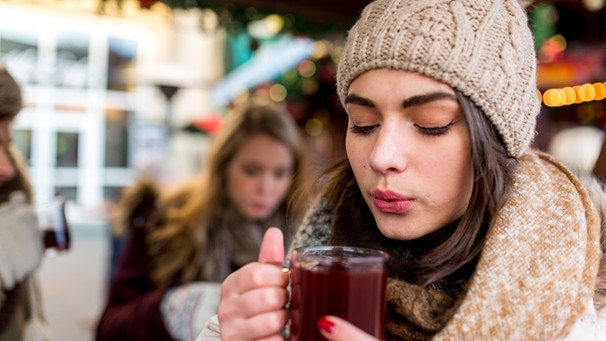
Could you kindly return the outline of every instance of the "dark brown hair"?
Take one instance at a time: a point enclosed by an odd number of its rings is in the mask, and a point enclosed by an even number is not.
[[[472,193],[469,204],[458,225],[450,236],[441,244],[420,259],[418,264],[421,274],[420,283],[427,285],[453,274],[462,267],[474,261],[481,251],[485,243],[486,232],[492,219],[501,206],[511,188],[513,168],[517,162],[515,158],[509,157],[502,141],[496,130],[480,109],[467,97],[456,91],[458,101],[466,118],[470,136],[470,144],[472,161],[474,170],[474,177]],[[326,174],[328,178],[325,193],[330,202],[336,202],[341,195],[344,187],[354,178],[350,163],[346,160],[329,169]]]
[[[4,66],[0,65],[0,120],[7,119],[13,119],[20,111],[22,107],[22,94],[19,85],[6,69]]]
[[[20,111],[22,107],[22,94],[20,86],[1,63],[0,65],[0,120],[13,120]],[[9,159],[15,167],[16,172],[14,177],[2,184],[2,189],[0,192],[0,202],[5,202],[9,200],[10,194],[16,191],[23,191],[30,203],[33,199],[33,192],[31,184],[27,174],[27,168],[21,156],[15,147],[11,144],[7,148],[6,152]]]

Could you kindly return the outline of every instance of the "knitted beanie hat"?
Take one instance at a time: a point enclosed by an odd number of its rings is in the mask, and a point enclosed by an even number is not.
[[[366,7],[355,25],[351,28],[338,66],[337,77],[337,91],[342,104],[346,96],[351,82],[361,74],[372,69],[387,68],[417,72],[443,82],[467,95],[482,110],[498,131],[510,156],[518,157],[527,149],[534,137],[536,117],[540,109],[536,85],[536,59],[532,34],[528,26],[526,13],[523,8],[530,1],[512,0],[376,0]]]

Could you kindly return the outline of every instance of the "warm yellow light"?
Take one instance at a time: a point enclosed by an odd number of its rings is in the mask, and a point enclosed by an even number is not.
[[[604,7],[605,3],[605,1],[603,0],[583,0],[584,5],[591,11],[596,12],[600,10]]]
[[[281,31],[284,25],[284,20],[282,16],[275,14],[270,14],[272,15],[268,15],[265,19],[268,30],[275,35]]]
[[[311,118],[313,119],[308,120],[305,125],[305,130],[308,135],[313,136],[317,136],[321,134],[323,130],[324,126],[323,122],[320,120],[316,118]]]
[[[579,93],[580,86],[576,85],[578,86],[574,86],[573,88],[576,94],[576,100],[572,103],[569,104],[578,104],[583,102]]]
[[[563,97],[561,93],[560,89],[550,89],[546,91],[545,92],[543,96],[545,105],[546,105],[550,107],[554,107],[561,106],[563,102]]]
[[[575,91],[572,87],[566,87],[560,90],[563,93],[564,97],[562,101],[561,105],[570,105],[576,102],[577,100],[577,95]]]
[[[556,107],[565,105],[578,104],[585,102],[598,101],[606,99],[606,82],[592,83],[594,84],[587,83],[580,85],[569,87],[548,89],[543,94],[538,89],[537,92],[540,101],[547,106]]]
[[[297,69],[301,76],[308,78],[313,76],[315,74],[316,70],[316,65],[310,60],[305,60],[301,62],[300,62],[297,68]]]
[[[606,86],[602,83],[595,83],[594,82],[593,87],[596,93],[595,100],[597,101],[602,100],[606,98]]]
[[[286,88],[282,85],[280,84],[275,84],[270,87],[269,92],[269,97],[275,102],[279,102],[283,101],[286,97],[287,96],[287,92]]]
[[[579,90],[583,95],[582,100],[586,102],[590,101],[594,101],[596,96],[596,92],[594,88],[591,84],[587,83],[580,86]]]
[[[248,26],[247,29],[250,35],[256,38],[270,38],[275,36],[283,29],[284,25],[284,19],[282,16],[275,14],[270,14],[261,20],[251,21]],[[250,16],[254,19],[255,14]]]
[[[321,41],[316,41],[313,43],[313,47],[312,58],[317,59],[315,60],[320,59],[326,57],[329,53],[330,51],[328,42],[324,40],[319,40]]]

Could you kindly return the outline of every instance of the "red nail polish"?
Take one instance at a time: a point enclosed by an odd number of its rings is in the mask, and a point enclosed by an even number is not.
[[[328,334],[332,334],[333,330],[335,326],[335,323],[330,320],[326,317],[323,317],[319,319],[317,324],[320,329],[328,333]]]

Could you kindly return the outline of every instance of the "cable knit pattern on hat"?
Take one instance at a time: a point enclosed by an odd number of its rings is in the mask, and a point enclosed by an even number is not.
[[[352,80],[370,69],[387,68],[417,72],[446,83],[467,95],[481,108],[498,130],[510,156],[519,157],[529,146],[535,135],[535,119],[541,107],[536,89],[536,60],[532,35],[528,27],[526,13],[519,3],[513,0],[461,0],[377,0],[367,6],[358,21],[351,29],[338,66],[337,79],[337,91],[343,104]]]

